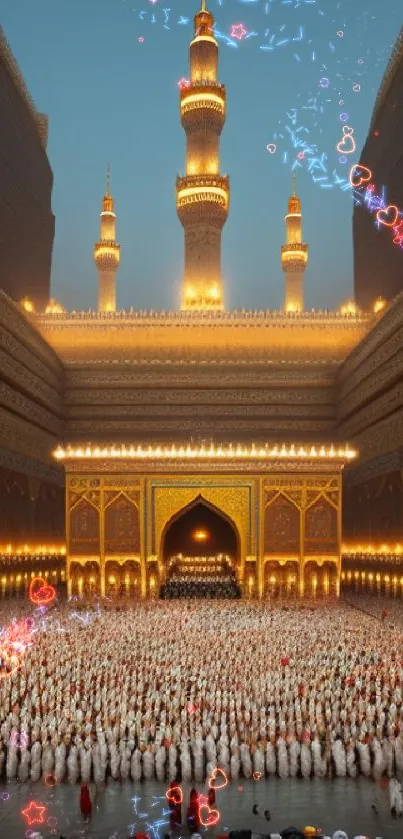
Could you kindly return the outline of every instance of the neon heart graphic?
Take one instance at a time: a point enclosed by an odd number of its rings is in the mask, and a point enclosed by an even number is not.
[[[255,781],[259,781],[262,776],[262,773],[258,771],[254,771],[256,772],[253,772],[253,776],[252,776]]]
[[[210,788],[216,790],[224,788],[228,785],[228,779],[224,770],[218,767],[216,767],[213,771],[209,779],[208,783]],[[221,775],[224,780],[223,783],[216,784],[217,775]]]
[[[275,153],[277,148],[276,144],[268,144],[266,147],[269,152],[269,153],[273,154]]]
[[[219,810],[214,809],[210,809],[209,805],[202,805],[199,809],[199,816],[201,824],[205,827],[211,827],[217,824],[219,820],[220,816]],[[203,811],[207,814],[203,815],[202,811]]]
[[[40,606],[47,605],[52,602],[56,595],[56,590],[41,577],[34,577],[31,582],[29,590],[29,597],[32,602]]]
[[[398,208],[394,205],[389,205],[387,208],[378,210],[377,215],[377,220],[385,226],[390,227],[394,227],[397,222],[399,217],[399,213]]]
[[[345,134],[340,142],[336,146],[337,151],[341,154],[352,154],[356,150],[356,146],[354,138],[351,134]]]
[[[367,167],[360,164],[355,164],[351,169],[349,178],[351,186],[357,188],[363,184],[368,182],[372,179],[372,174],[371,170]]]
[[[178,805],[183,802],[183,792],[180,786],[174,786],[176,787],[171,787],[166,791],[165,795],[168,801],[172,802],[173,804]]]

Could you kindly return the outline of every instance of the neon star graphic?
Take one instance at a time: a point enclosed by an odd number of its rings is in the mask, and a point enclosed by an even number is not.
[[[177,84],[180,89],[184,89],[189,87],[190,85],[190,80],[185,78],[181,78],[177,83]]]
[[[39,824],[44,822],[44,815],[48,808],[44,805],[38,804],[34,801],[31,801],[28,806],[28,807],[21,811],[23,816],[25,817],[29,826],[35,824]]]
[[[230,37],[239,40],[239,41],[243,39],[247,34],[248,30],[246,30],[242,23],[238,23],[240,24],[234,24],[231,26]]]

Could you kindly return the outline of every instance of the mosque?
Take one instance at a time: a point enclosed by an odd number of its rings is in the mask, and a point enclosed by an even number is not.
[[[221,553],[227,557],[241,593],[259,597],[278,585],[294,596],[340,594],[342,543],[395,544],[403,530],[403,412],[402,373],[403,293],[387,304],[378,298],[365,313],[350,300],[337,312],[304,311],[304,274],[308,264],[308,247],[302,237],[302,209],[294,178],[285,218],[285,242],[280,251],[285,287],[283,311],[226,311],[221,269],[221,234],[230,210],[230,178],[220,173],[219,142],[226,115],[226,87],[218,81],[218,45],[214,35],[214,21],[203,0],[190,46],[190,78],[180,87],[180,117],[186,136],[186,173],[176,181],[176,210],[184,232],[184,266],[180,311],[125,312],[116,310],[116,284],[120,258],[114,201],[108,176],[94,258],[99,275],[97,312],[67,312],[52,299],[42,314],[26,299],[18,305],[0,294],[3,384],[0,418],[2,486],[1,536],[5,547],[23,533],[30,543],[60,542],[65,530],[67,592],[99,591],[102,597],[123,581],[143,598],[156,595],[168,579],[172,553],[193,557]]]

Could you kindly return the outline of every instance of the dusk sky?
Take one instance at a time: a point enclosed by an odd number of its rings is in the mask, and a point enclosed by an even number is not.
[[[178,80],[188,77],[188,48],[199,3],[180,0],[17,0],[0,0],[0,20],[37,108],[49,115],[49,157],[54,175],[53,208],[56,218],[56,235],[53,255],[52,294],[69,309],[96,308],[97,274],[92,257],[93,244],[99,238],[99,217],[108,161],[111,167],[111,190],[116,202],[118,240],[121,246],[121,265],[117,277],[118,308],[178,309],[183,263],[183,233],[175,209],[175,177],[185,171],[185,134],[180,125]],[[342,188],[366,138],[376,95],[403,18],[402,0],[248,0],[212,0],[207,5],[215,17],[220,48],[219,80],[227,86],[227,119],[221,139],[221,172],[230,176],[231,194],[230,213],[221,238],[226,308],[281,308],[285,285],[278,255],[285,236],[284,217],[291,188],[292,166],[297,159],[297,191],[302,201],[304,241],[310,245],[310,260],[305,276],[306,308],[333,308],[352,293],[352,195]],[[335,147],[341,139],[343,124],[353,128],[357,151],[344,161]],[[230,37],[232,25],[242,23],[241,41]],[[294,146],[299,137],[308,146]]]

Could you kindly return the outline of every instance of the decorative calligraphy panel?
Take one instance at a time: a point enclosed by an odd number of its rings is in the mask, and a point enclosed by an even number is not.
[[[99,513],[87,500],[82,499],[70,514],[70,554],[76,554],[93,555],[98,554],[100,549],[99,532]]]
[[[305,519],[305,553],[334,552],[338,550],[338,520],[337,511],[324,497],[320,497],[306,512]]]
[[[140,553],[140,529],[138,508],[133,504],[123,495],[119,495],[105,510],[105,552],[109,554],[112,553]]]
[[[300,552],[300,515],[298,509],[282,495],[279,495],[276,500],[265,509],[264,524],[264,553],[267,554],[289,553],[294,554]]]

